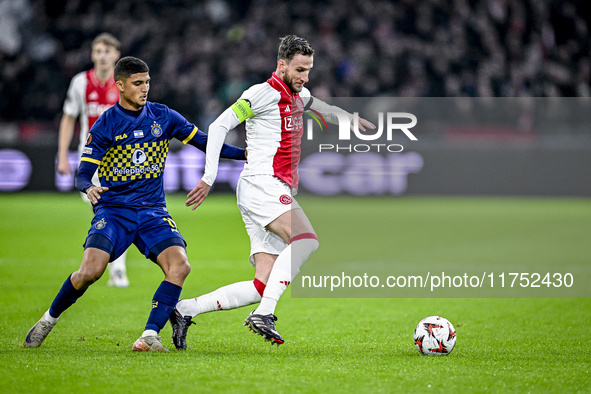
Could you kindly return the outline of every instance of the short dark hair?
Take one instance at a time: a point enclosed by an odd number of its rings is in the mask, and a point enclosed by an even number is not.
[[[120,79],[129,78],[133,74],[149,72],[149,68],[147,64],[142,60],[131,56],[127,56],[122,58],[118,60],[115,66],[114,73],[114,77],[115,81],[122,80]]]
[[[281,40],[278,52],[277,61],[282,59],[288,61],[292,60],[296,54],[301,54],[305,56],[311,56],[314,54],[314,50],[306,40],[300,37],[293,35],[289,35],[279,39]]]

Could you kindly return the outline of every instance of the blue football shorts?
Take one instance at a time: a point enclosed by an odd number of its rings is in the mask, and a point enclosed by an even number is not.
[[[113,261],[124,253],[133,242],[139,251],[152,261],[157,262],[156,258],[167,247],[175,245],[186,247],[186,243],[173,220],[165,207],[115,207],[104,205],[100,205],[95,209],[95,213],[84,247],[93,247],[101,249],[111,254],[110,261]]]

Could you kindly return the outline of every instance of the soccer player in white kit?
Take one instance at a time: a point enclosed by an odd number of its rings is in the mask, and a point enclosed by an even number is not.
[[[100,115],[119,101],[119,92],[116,86],[113,76],[115,65],[120,56],[120,43],[117,38],[108,33],[101,33],[92,41],[91,59],[94,65],[92,69],[76,74],[71,81],[63,108],[63,115],[60,122],[59,133],[57,168],[58,173],[65,175],[73,174],[68,159],[68,150],[73,137],[75,125],[78,117],[80,121],[80,140],[78,150],[78,157],[82,155],[87,140],[88,132]],[[126,253],[108,265],[110,277],[108,285],[118,287],[126,287],[130,284],[126,274]],[[93,183],[99,187],[98,173],[93,176]],[[81,193],[82,200],[90,203],[85,193]]]
[[[301,207],[293,197],[298,186],[297,168],[300,158],[303,123],[302,116],[305,110],[312,109],[319,112],[330,123],[338,123],[336,112],[341,110],[313,98],[303,85],[308,81],[308,75],[313,66],[313,50],[305,39],[291,35],[281,39],[276,70],[265,83],[255,85],[245,91],[236,103],[222,113],[209,127],[205,171],[203,177],[196,187],[189,193],[186,205],[195,208],[203,202],[216,178],[220,150],[227,132],[246,120],[247,160],[237,186],[237,200],[251,243],[250,262],[255,268],[255,280],[234,283],[197,298],[180,301],[170,319],[173,329],[173,341],[177,349],[186,349],[186,334],[194,316],[206,312],[234,308],[260,302],[259,306],[246,319],[244,325],[273,343],[284,344],[284,339],[276,330],[274,313],[278,301],[303,264],[319,246],[318,238],[310,222]],[[359,129],[376,127],[364,119],[359,119]],[[353,115],[347,114],[352,122]]]

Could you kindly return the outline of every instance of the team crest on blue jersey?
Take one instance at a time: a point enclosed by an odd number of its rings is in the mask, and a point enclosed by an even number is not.
[[[104,218],[94,224],[95,229],[100,230],[104,228],[107,224],[106,220]]]
[[[159,137],[161,136],[163,131],[162,130],[161,126],[155,122],[151,128],[151,134],[155,137]]]

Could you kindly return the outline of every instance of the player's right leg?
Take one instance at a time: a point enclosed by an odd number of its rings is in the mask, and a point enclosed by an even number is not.
[[[277,321],[277,317],[273,315],[263,315],[257,314],[253,311],[245,320],[244,325],[248,327],[251,331],[260,335],[266,340],[272,343],[282,344],[284,341],[282,336],[277,331],[274,322]],[[255,265],[258,277],[265,282],[265,289],[274,265],[279,254],[270,254],[263,252],[252,255],[255,261]],[[261,294],[261,300],[264,293],[264,288]],[[268,236],[273,236],[273,234],[267,232]],[[277,249],[273,252],[279,252]]]
[[[29,331],[26,336],[24,344],[25,347],[39,347],[56,324],[61,314],[72,305],[81,297],[89,286],[101,277],[105,270],[110,258],[110,253],[92,246],[87,246],[84,252],[83,260],[79,269],[68,277],[55,297],[51,306],[42,317]],[[99,240],[99,242],[104,242],[104,240]]]
[[[48,311],[44,315],[40,321],[30,330],[26,337],[24,347],[39,347],[43,342],[56,323],[61,314],[81,297],[89,286],[101,277],[111,259],[116,258],[126,250],[131,243],[133,235],[126,229],[127,223],[125,224],[126,208],[116,208],[100,207],[96,211],[84,246],[85,248],[82,263],[79,269],[67,278]]]

